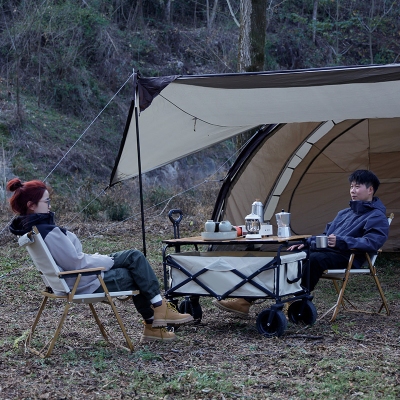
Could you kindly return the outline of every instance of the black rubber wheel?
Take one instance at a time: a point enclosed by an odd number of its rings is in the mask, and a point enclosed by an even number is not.
[[[193,303],[189,300],[183,300],[179,306],[179,312],[182,313],[186,313],[192,315],[194,319],[195,323],[199,323],[201,321],[202,317],[202,310],[201,305],[197,302],[198,303]]]
[[[178,311],[182,314],[189,314],[193,316],[193,307],[191,302],[189,301],[191,300],[184,300],[180,303]]]
[[[266,309],[261,312],[258,316],[256,321],[256,325],[259,333],[266,337],[271,337],[275,336],[279,337],[283,334],[286,329],[287,325],[287,320],[283,312],[279,310],[274,313],[271,323],[268,323],[270,316],[273,311],[270,309]]]
[[[303,301],[302,300],[291,303],[288,309],[288,317],[290,321],[296,324],[302,322],[307,325],[311,325],[315,323],[317,318],[317,311],[313,303],[309,300]]]
[[[201,321],[202,317],[202,309],[200,304],[192,304],[193,310],[193,315],[192,313],[195,323],[199,323]]]

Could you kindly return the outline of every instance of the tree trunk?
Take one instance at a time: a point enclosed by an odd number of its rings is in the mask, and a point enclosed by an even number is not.
[[[166,2],[165,9],[165,20],[167,24],[167,25],[171,25],[172,20],[171,15],[171,0],[167,0]]]
[[[194,27],[196,30],[197,26],[197,0],[195,0],[194,9],[194,19],[193,24],[194,22]]]
[[[317,16],[318,4],[318,0],[314,0],[313,11],[312,19],[313,23],[313,33],[312,40],[315,45],[316,42],[316,34]]]
[[[372,43],[373,43],[372,36],[373,32],[375,28],[373,28],[373,20],[375,12],[375,0],[372,0],[371,2],[370,15],[369,21],[370,21],[368,29],[369,48],[370,58],[370,63],[373,64],[374,62],[373,48]]]
[[[214,0],[214,3],[210,18],[209,30],[211,30],[213,26],[215,20],[216,14],[218,7],[218,0]]]
[[[247,67],[251,65],[250,48],[250,35],[251,23],[252,1],[250,0],[240,0],[240,26],[239,43],[238,66],[238,72],[245,72]]]
[[[335,51],[336,55],[336,64],[338,64],[340,60],[339,49],[339,27],[338,29],[339,21],[339,0],[336,0],[336,47]]]
[[[238,22],[234,13],[231,5],[229,0],[226,0],[227,2],[230,13],[235,23],[238,27],[240,27],[240,23]]]
[[[254,72],[264,70],[265,50],[266,20],[266,0],[241,0],[240,4],[241,18],[239,41],[238,72]]]
[[[143,7],[142,0],[137,0],[134,12],[133,13],[131,20],[132,20],[132,26],[137,28],[142,27],[143,27],[144,23],[143,16]]]

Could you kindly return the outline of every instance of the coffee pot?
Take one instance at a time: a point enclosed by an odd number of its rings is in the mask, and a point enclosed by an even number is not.
[[[285,212],[282,208],[282,212],[275,214],[278,227],[278,237],[287,237],[291,236],[290,225],[290,218],[291,214],[287,212]]]
[[[264,209],[263,204],[258,200],[260,199],[256,199],[252,204],[252,209],[251,213],[259,216],[259,221],[261,224],[264,223]]]

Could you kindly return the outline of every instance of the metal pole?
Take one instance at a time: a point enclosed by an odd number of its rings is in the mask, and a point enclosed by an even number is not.
[[[137,147],[138,167],[139,189],[140,200],[141,214],[142,235],[143,247],[143,253],[146,257],[146,244],[145,235],[144,212],[143,191],[142,182],[141,163],[140,146],[139,123],[138,119],[137,90],[137,78],[138,80],[137,74],[134,73],[134,105],[135,117],[136,131]]]

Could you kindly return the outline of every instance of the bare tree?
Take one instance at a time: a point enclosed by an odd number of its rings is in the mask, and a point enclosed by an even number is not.
[[[317,20],[318,4],[319,0],[314,0],[313,9],[312,21],[313,25],[313,31],[312,40],[315,45],[316,42],[316,32]]]
[[[212,8],[211,15],[210,14],[210,9],[209,0],[206,0],[207,16],[207,28],[209,32],[211,30],[215,19],[218,6],[218,0],[214,0],[214,4]]]
[[[240,24],[236,18],[234,11],[233,12],[232,6],[230,2],[230,0],[226,0],[227,2],[230,13],[235,23],[239,28],[240,26]]]
[[[168,25],[171,25],[172,21],[172,0],[166,0],[165,5],[165,20]]]
[[[392,12],[393,8],[398,2],[397,0],[391,1],[386,1],[380,2],[375,0],[371,0],[368,15],[365,19],[358,13],[358,17],[361,27],[366,31],[368,38],[369,53],[370,59],[370,63],[373,64],[374,62],[373,45],[373,35],[376,30],[384,23],[384,18]]]
[[[239,72],[250,71],[261,71],[264,69],[265,49],[266,21],[266,0],[241,0],[240,5],[241,18],[240,25],[239,45],[238,66]]]

